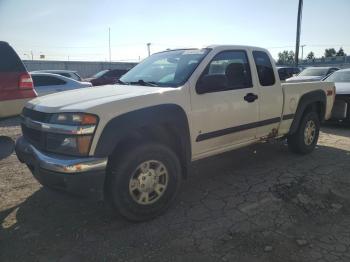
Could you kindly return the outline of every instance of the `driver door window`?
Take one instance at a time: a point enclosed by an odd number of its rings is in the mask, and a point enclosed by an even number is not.
[[[218,82],[217,86],[216,84],[207,87],[206,93],[216,92],[241,89],[248,88],[252,87],[252,83],[251,72],[248,61],[247,55],[245,51],[226,51],[218,54],[213,59],[209,64],[203,73],[199,81],[199,85],[201,85],[201,82]],[[197,90],[198,93],[202,93],[201,92]]]

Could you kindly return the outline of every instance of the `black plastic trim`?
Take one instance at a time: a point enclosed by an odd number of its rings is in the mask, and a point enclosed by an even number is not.
[[[228,128],[215,131],[207,133],[201,134],[196,138],[196,142],[198,142],[213,138],[218,137],[229,134],[246,130],[263,126],[272,124],[277,123],[281,121],[281,117],[275,117],[277,118],[273,118],[260,121],[242,125]]]
[[[187,116],[184,110],[179,105],[173,104],[160,104],[162,105],[153,106],[129,112],[118,116],[112,119],[106,124],[98,141],[94,153],[94,157],[109,157],[117,148],[118,144],[128,137],[132,131],[141,130],[145,127],[161,125],[168,125],[176,129],[176,133],[179,134],[181,150],[180,160],[183,164],[183,169],[184,175],[187,175],[187,169],[191,162],[191,147],[189,126]]]
[[[281,118],[284,120],[289,120],[294,118],[295,114],[287,114],[289,115],[285,115]]]

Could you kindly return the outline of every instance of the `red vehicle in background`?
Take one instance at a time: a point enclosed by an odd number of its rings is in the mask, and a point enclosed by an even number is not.
[[[21,113],[23,107],[27,101],[32,99],[36,97],[37,95],[34,89],[33,82],[31,77],[27,71],[24,65],[19,57],[12,47],[6,42],[0,41],[0,118],[2,118],[17,115]]]
[[[91,82],[93,86],[98,86],[102,85],[113,84],[117,83],[117,82],[121,76],[123,76],[125,73],[129,71],[130,70],[124,69],[110,69],[108,70],[104,70],[97,73],[93,76],[90,78],[84,79],[84,81],[86,81]]]

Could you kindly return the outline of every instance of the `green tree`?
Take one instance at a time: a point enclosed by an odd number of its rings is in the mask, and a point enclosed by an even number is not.
[[[315,58],[315,56],[313,52],[312,51],[307,55],[307,59],[310,60],[316,59]]]
[[[284,65],[290,65],[295,63],[294,55],[295,57],[295,55],[293,51],[284,50],[284,51],[278,53],[278,59],[277,64]]]
[[[341,46],[339,50],[336,54],[336,56],[346,56],[346,55],[342,47]]]
[[[325,49],[325,57],[331,57],[335,56],[337,52],[336,51],[334,48],[328,48],[330,49]]]

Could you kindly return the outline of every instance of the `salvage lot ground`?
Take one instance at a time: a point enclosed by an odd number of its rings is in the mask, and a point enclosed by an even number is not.
[[[150,222],[134,224],[125,221],[113,213],[106,204],[87,201],[44,189],[34,180],[25,166],[19,163],[14,155],[0,162],[0,261],[250,261],[350,261],[350,127],[329,125],[323,128],[318,147],[313,154],[306,156],[299,156],[289,153],[284,143],[262,144],[221,155],[195,164],[193,174],[184,183],[177,203],[164,215]],[[16,138],[20,133],[17,119],[9,119],[0,122],[0,134]]]

